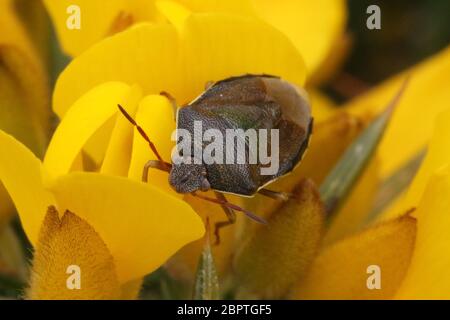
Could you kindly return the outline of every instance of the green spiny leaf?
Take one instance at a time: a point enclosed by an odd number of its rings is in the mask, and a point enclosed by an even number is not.
[[[337,209],[351,190],[358,178],[364,170],[375,151],[383,135],[388,124],[394,109],[406,88],[409,78],[407,78],[400,89],[388,105],[383,113],[370,124],[348,148],[331,172],[320,187],[320,193],[328,214],[330,214]]]
[[[194,292],[194,300],[215,300],[219,299],[219,283],[216,269],[213,256],[211,250],[209,239],[209,235],[207,233],[207,238],[204,247],[203,251],[200,257],[197,269]]]

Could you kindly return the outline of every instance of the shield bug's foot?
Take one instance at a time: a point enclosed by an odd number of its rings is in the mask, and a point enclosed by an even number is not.
[[[276,200],[283,201],[285,202],[294,197],[294,195],[290,193],[283,192],[279,192],[266,189],[262,189],[257,192],[260,193],[260,194],[273,199]]]
[[[205,196],[199,194],[193,191],[192,195],[201,199],[221,205],[224,209],[227,216],[229,220],[228,221],[220,222],[216,224],[215,232],[216,238],[216,243],[220,242],[220,237],[218,237],[219,232],[218,230],[226,226],[234,223],[236,218],[234,210],[235,211],[241,212],[245,214],[249,218],[259,223],[266,225],[268,224],[264,218],[260,217],[249,211],[227,201],[224,195],[219,192],[216,192],[216,198],[212,198]]]
[[[157,160],[149,160],[144,166],[142,177],[142,181],[144,182],[148,182],[148,173],[149,169],[157,169],[166,172],[170,172],[171,164],[166,162],[161,162]]]
[[[214,232],[215,238],[216,239],[214,245],[219,245],[220,243],[220,229],[233,224],[236,222],[236,214],[233,209],[230,208],[224,205],[222,205],[222,207],[228,219],[227,221],[222,221],[215,224],[215,228]],[[226,198],[223,194],[219,192],[215,192],[215,194],[218,200],[221,201],[228,203],[227,199]]]

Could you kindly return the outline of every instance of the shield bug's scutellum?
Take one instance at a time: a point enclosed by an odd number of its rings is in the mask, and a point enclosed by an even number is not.
[[[148,169],[154,168],[169,172],[169,184],[179,193],[190,193],[195,196],[222,206],[227,216],[227,221],[217,223],[215,227],[216,239],[219,243],[219,229],[235,222],[235,211],[240,211],[257,222],[266,223],[264,219],[226,200],[224,193],[229,193],[247,197],[253,196],[257,193],[275,199],[285,201],[291,196],[287,193],[272,191],[265,188],[270,183],[293,170],[300,161],[307,148],[312,131],[313,121],[306,92],[278,77],[266,75],[246,75],[230,78],[208,85],[206,91],[192,102],[181,108],[177,108],[175,101],[168,94],[164,93],[173,103],[176,114],[176,129],[195,135],[194,123],[202,122],[202,134],[211,129],[218,130],[224,137],[227,130],[277,130],[279,142],[278,147],[278,166],[276,172],[269,174],[261,174],[261,169],[267,167],[267,164],[249,162],[250,153],[259,151],[251,150],[247,140],[243,139],[244,151],[246,155],[244,163],[206,163],[202,161],[183,161],[177,164],[164,161],[149,137],[120,104],[119,109],[124,115],[137,129],[140,134],[147,142],[158,160],[151,160],[145,166],[143,172],[143,181],[147,181]],[[180,157],[194,157],[196,149],[204,149],[206,144],[196,145],[192,142],[190,154]],[[213,190],[217,198],[210,198],[197,192]],[[267,142],[267,148],[271,147],[271,140]]]

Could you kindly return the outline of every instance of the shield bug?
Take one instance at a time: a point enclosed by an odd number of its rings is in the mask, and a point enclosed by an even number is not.
[[[272,191],[265,188],[268,184],[292,171],[299,163],[307,148],[312,131],[313,121],[306,92],[279,77],[267,75],[246,75],[230,78],[208,85],[206,90],[196,99],[182,108],[177,108],[175,100],[166,93],[162,93],[172,101],[176,113],[177,145],[184,139],[179,133],[184,132],[194,137],[199,134],[203,137],[208,133],[215,132],[216,136],[225,137],[230,130],[239,130],[244,135],[232,137],[236,143],[223,143],[214,149],[213,158],[219,153],[229,156],[231,152],[237,159],[241,155],[241,162],[230,163],[205,161],[202,156],[210,144],[204,140],[183,142],[189,146],[178,151],[178,162],[165,162],[148,136],[144,131],[119,104],[119,108],[124,115],[136,128],[149,145],[158,160],[151,160],[145,166],[143,172],[143,181],[147,181],[148,170],[152,167],[169,172],[169,184],[179,193],[190,193],[197,197],[222,205],[229,220],[216,224],[215,232],[217,243],[219,239],[219,229],[234,222],[236,217],[234,211],[240,211],[258,222],[265,223],[263,219],[240,207],[228,202],[223,193],[229,193],[249,197],[258,193],[279,200],[286,200],[290,197],[287,193]],[[263,170],[267,168],[267,163],[251,161],[252,155],[259,154],[262,149],[271,149],[277,143],[277,166],[275,171],[263,174]],[[268,133],[276,132],[278,140],[268,139],[262,141],[260,136],[256,136],[256,143],[252,144],[250,130]],[[217,198],[210,198],[197,192],[214,190]],[[197,123],[201,123],[201,129],[195,127]]]

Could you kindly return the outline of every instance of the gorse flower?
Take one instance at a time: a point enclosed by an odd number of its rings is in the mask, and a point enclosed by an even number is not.
[[[121,287],[154,270],[181,246],[201,236],[203,232],[201,221],[188,205],[150,185],[143,184],[127,179],[99,173],[73,173],[51,170],[49,166],[41,163],[31,152],[9,135],[0,132],[0,147],[9,155],[0,162],[0,178],[14,202],[29,240],[35,245],[34,265],[29,296],[33,298],[119,298],[123,293]],[[71,265],[75,265],[82,269],[84,282],[81,290],[68,290],[66,286],[66,269]],[[56,205],[61,211],[61,217],[55,209],[48,208]],[[172,234],[174,227],[177,232]]]
[[[338,47],[345,45],[344,29],[347,14],[344,0],[330,1],[325,0],[311,1],[284,0],[275,2],[270,0],[230,0],[226,1],[210,0],[178,0],[174,1],[138,0],[129,1],[117,0],[109,1],[108,7],[99,1],[64,1],[46,0],[45,3],[53,20],[65,51],[72,56],[76,56],[100,40],[116,32],[122,31],[135,24],[143,22],[164,23],[169,19],[168,15],[177,15],[186,10],[198,13],[206,13],[210,12],[225,13],[262,19],[284,33],[293,43],[302,54],[310,74],[317,74],[338,58]],[[73,32],[66,27],[67,16],[66,9],[71,5],[78,5],[82,11],[83,26],[77,32]]]
[[[170,134],[175,126],[172,107],[169,101],[158,93],[163,90],[169,91],[178,99],[187,101],[193,98],[209,79],[219,79],[245,70],[256,73],[269,72],[284,75],[300,85],[305,77],[303,61],[295,49],[282,34],[261,22],[250,19],[218,14],[193,16],[186,22],[183,34],[185,39],[180,39],[177,29],[170,25],[142,24],[101,42],[73,61],[59,79],[55,93],[55,111],[63,117],[51,141],[42,164],[26,149],[9,136],[2,134],[2,148],[9,156],[1,161],[1,179],[15,203],[25,230],[36,250],[29,296],[33,298],[120,298],[121,286],[152,271],[184,244],[201,236],[203,231],[201,221],[187,203],[168,187],[167,177],[158,172],[150,173],[150,185],[140,182],[143,164],[153,156],[139,135],[133,138],[133,127],[118,113],[117,104],[122,104],[151,132],[157,132],[152,138],[165,158],[170,160]],[[147,46],[139,46],[140,53],[135,52],[151,64],[145,72],[136,62],[141,59],[125,59],[122,67],[116,64],[122,59],[119,51],[113,58],[117,74],[108,76],[108,62],[101,66],[97,59],[103,50],[127,49],[141,43],[140,39],[155,39]],[[248,40],[239,51],[239,61],[213,70],[214,61],[220,60],[226,52],[221,49],[242,44],[224,36],[222,43],[209,37],[225,34],[227,25],[232,25],[241,33],[248,34]],[[79,265],[88,274],[86,286],[79,291],[64,290],[67,264]],[[77,74],[81,65],[86,63],[93,72],[90,82],[76,90],[71,86],[85,82]],[[254,54],[260,43],[269,43],[275,46],[270,56]],[[60,214],[59,218],[53,209],[45,216],[50,205],[56,205]],[[196,54],[206,44],[203,52],[208,53],[208,60]],[[117,272],[98,276],[107,267]],[[96,173],[69,172],[84,170],[100,171]],[[93,239],[87,243],[76,244],[83,238]],[[105,283],[96,285],[93,279],[104,279]],[[202,30],[210,30],[207,34],[198,34]],[[289,67],[280,62],[291,61]],[[155,50],[155,45],[161,45],[160,50]],[[132,87],[126,83],[137,83]],[[271,58],[279,63],[272,64]],[[86,73],[86,81],[91,76]]]
[[[172,277],[191,282],[204,244],[202,219],[212,224],[226,219],[221,207],[191,196],[178,194],[169,187],[167,173],[150,169],[147,183],[141,182],[144,163],[156,158],[146,142],[116,108],[119,103],[144,128],[164,159],[169,162],[174,143],[170,138],[176,126],[172,103],[161,92],[169,92],[181,107],[201,95],[207,83],[243,74],[269,74],[278,76],[310,92],[315,131],[306,156],[293,173],[271,184],[270,189],[294,193],[295,197],[284,203],[257,196],[248,200],[230,196],[230,200],[266,218],[269,226],[259,225],[241,216],[233,226],[223,229],[220,244],[211,249],[224,289],[242,298],[344,299],[429,298],[448,298],[449,280],[444,271],[450,261],[445,253],[449,245],[447,213],[450,189],[449,170],[450,112],[446,111],[449,94],[450,48],[392,78],[342,106],[336,107],[314,85],[324,80],[336,69],[348,43],[344,30],[346,18],[345,1],[275,1],[265,0],[223,1],[189,0],[170,1],[116,0],[110,2],[77,0],[69,1],[45,0],[64,50],[74,58],[58,78],[53,94],[53,109],[60,119],[42,162],[12,136],[0,130],[0,148],[5,155],[0,160],[0,180],[13,200],[25,231],[35,249],[28,297],[69,299],[136,298],[144,276],[164,264]],[[349,145],[368,124],[380,115],[407,75],[413,76],[372,159],[346,199],[332,216],[327,216],[317,186],[321,184]],[[375,218],[370,213],[380,185],[419,156],[428,145],[427,155],[410,188]],[[78,5],[81,10],[81,30],[69,30],[66,25],[68,5]],[[70,266],[82,269],[81,290],[69,290],[67,280]],[[380,268],[382,288],[370,290],[369,274]]]

